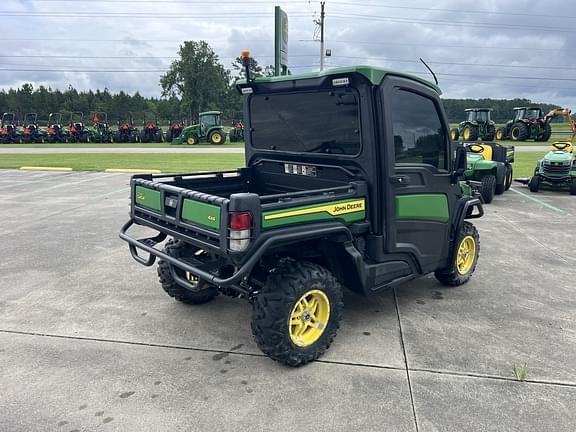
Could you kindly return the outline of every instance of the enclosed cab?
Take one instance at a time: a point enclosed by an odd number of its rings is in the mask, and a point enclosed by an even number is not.
[[[159,257],[158,272],[162,286],[170,296],[187,303],[203,303],[221,294],[249,299],[253,306],[252,331],[261,350],[272,358],[294,367],[316,359],[327,349],[335,335],[343,309],[342,298],[343,286],[360,295],[371,295],[431,272],[443,283],[457,286],[470,280],[479,256],[478,232],[467,219],[482,216],[482,203],[461,180],[466,168],[466,150],[451,141],[438,87],[421,78],[380,68],[357,66],[301,75],[259,78],[238,85],[244,99],[246,167],[233,172],[169,175],[138,175],[132,178],[131,217],[121,230],[121,237],[128,242],[134,259],[149,267]],[[156,235],[138,239],[131,234],[134,223],[153,229]]]

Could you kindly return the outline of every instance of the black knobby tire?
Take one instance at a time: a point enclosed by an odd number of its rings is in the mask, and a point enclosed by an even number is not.
[[[478,232],[475,226],[471,223],[467,221],[464,221],[454,244],[452,253],[450,263],[446,268],[440,269],[435,272],[435,276],[442,284],[450,286],[459,286],[468,282],[473,274],[476,268],[480,251],[480,241]],[[468,236],[473,238],[475,247],[473,261],[469,270],[464,273],[461,273],[458,268],[458,252],[461,244]]]
[[[570,190],[570,195],[576,195],[576,179],[572,179],[571,181]]]
[[[539,191],[540,185],[540,177],[537,175],[535,175],[531,177],[528,184],[529,190],[534,193],[536,193]]]
[[[544,142],[549,140],[552,134],[552,130],[550,124],[545,122],[541,123],[542,132],[537,138],[535,141]]]
[[[450,131],[450,136],[452,141],[456,141],[458,140],[460,135],[459,130],[458,128],[452,128]]]
[[[513,180],[513,169],[512,165],[507,165],[506,168],[506,176],[505,191],[508,191],[510,188],[512,184]]]
[[[329,348],[338,330],[343,311],[342,288],[340,284],[328,270],[316,264],[308,262],[291,260],[282,260],[278,266],[269,276],[263,288],[254,300],[251,326],[253,335],[257,344],[262,351],[271,358],[281,363],[295,367],[305,364],[318,358]],[[291,338],[289,320],[297,302],[313,289],[322,292],[329,301],[329,315],[328,320],[317,340],[306,346],[297,346]]]
[[[475,126],[468,124],[463,128],[462,135],[464,140],[467,141],[476,141],[478,138],[478,128]]]
[[[510,132],[510,139],[513,141],[524,141],[528,139],[529,135],[529,131],[528,127],[525,123],[521,122],[517,122],[511,127]]]
[[[497,128],[496,131],[495,136],[496,140],[505,140],[506,138],[506,133],[504,128]]]
[[[484,141],[493,141],[495,137],[496,133],[496,130],[494,125],[488,125],[487,127],[486,136],[483,137]]]
[[[197,285],[201,285],[202,289],[197,292],[191,291],[178,284],[174,279],[171,272],[171,264],[160,259],[157,270],[161,286],[168,295],[176,300],[186,304],[200,304],[205,303],[215,298],[218,294],[217,288],[208,284],[207,282],[201,279],[197,280]],[[164,248],[164,252],[173,257],[178,258],[188,256],[199,250],[178,240],[169,240]],[[183,277],[185,277],[184,271],[177,269],[175,270]]]
[[[479,186],[479,191],[485,203],[488,204],[492,202],[494,195],[496,191],[496,177],[491,174],[482,177],[480,188]]]

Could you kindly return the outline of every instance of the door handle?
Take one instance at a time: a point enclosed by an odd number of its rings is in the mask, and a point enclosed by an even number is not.
[[[410,182],[410,176],[404,175],[395,175],[390,178],[391,183],[395,185],[402,185],[409,184]]]

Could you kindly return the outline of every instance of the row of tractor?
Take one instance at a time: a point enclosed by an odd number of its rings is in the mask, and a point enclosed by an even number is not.
[[[108,120],[107,112],[96,112],[90,117],[91,125],[88,125],[82,112],[72,112],[67,124],[63,124],[63,117],[61,113],[50,113],[46,126],[40,126],[36,112],[25,114],[22,122],[17,122],[15,113],[3,113],[1,121],[0,143],[4,144],[23,143],[161,143],[184,144],[193,145],[201,143],[208,143],[216,145],[224,144],[229,137],[230,142],[244,141],[244,128],[241,120],[234,120],[229,134],[224,131],[220,111],[207,111],[199,114],[197,123],[188,125],[183,121],[170,121],[166,130],[161,127],[157,118],[153,120],[144,116],[141,128],[136,127],[131,116],[124,119],[118,119],[116,127],[112,127]]]
[[[501,127],[497,127],[491,116],[492,108],[472,108],[466,109],[466,119],[460,123],[457,128],[451,129],[450,133],[453,140],[461,138],[465,141],[476,141],[509,140],[519,142],[529,140],[533,140],[537,142],[546,142],[551,138],[552,132],[550,122],[554,117],[563,116],[567,118],[573,134],[576,133],[576,128],[570,110],[564,109],[555,109],[544,115],[541,107],[516,107],[514,111],[514,117]]]

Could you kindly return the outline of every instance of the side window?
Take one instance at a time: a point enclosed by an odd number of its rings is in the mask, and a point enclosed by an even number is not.
[[[433,101],[428,98],[406,90],[397,90],[392,98],[391,105],[394,141],[396,163],[428,164],[442,170],[447,170],[447,149],[448,143],[439,114]]]

